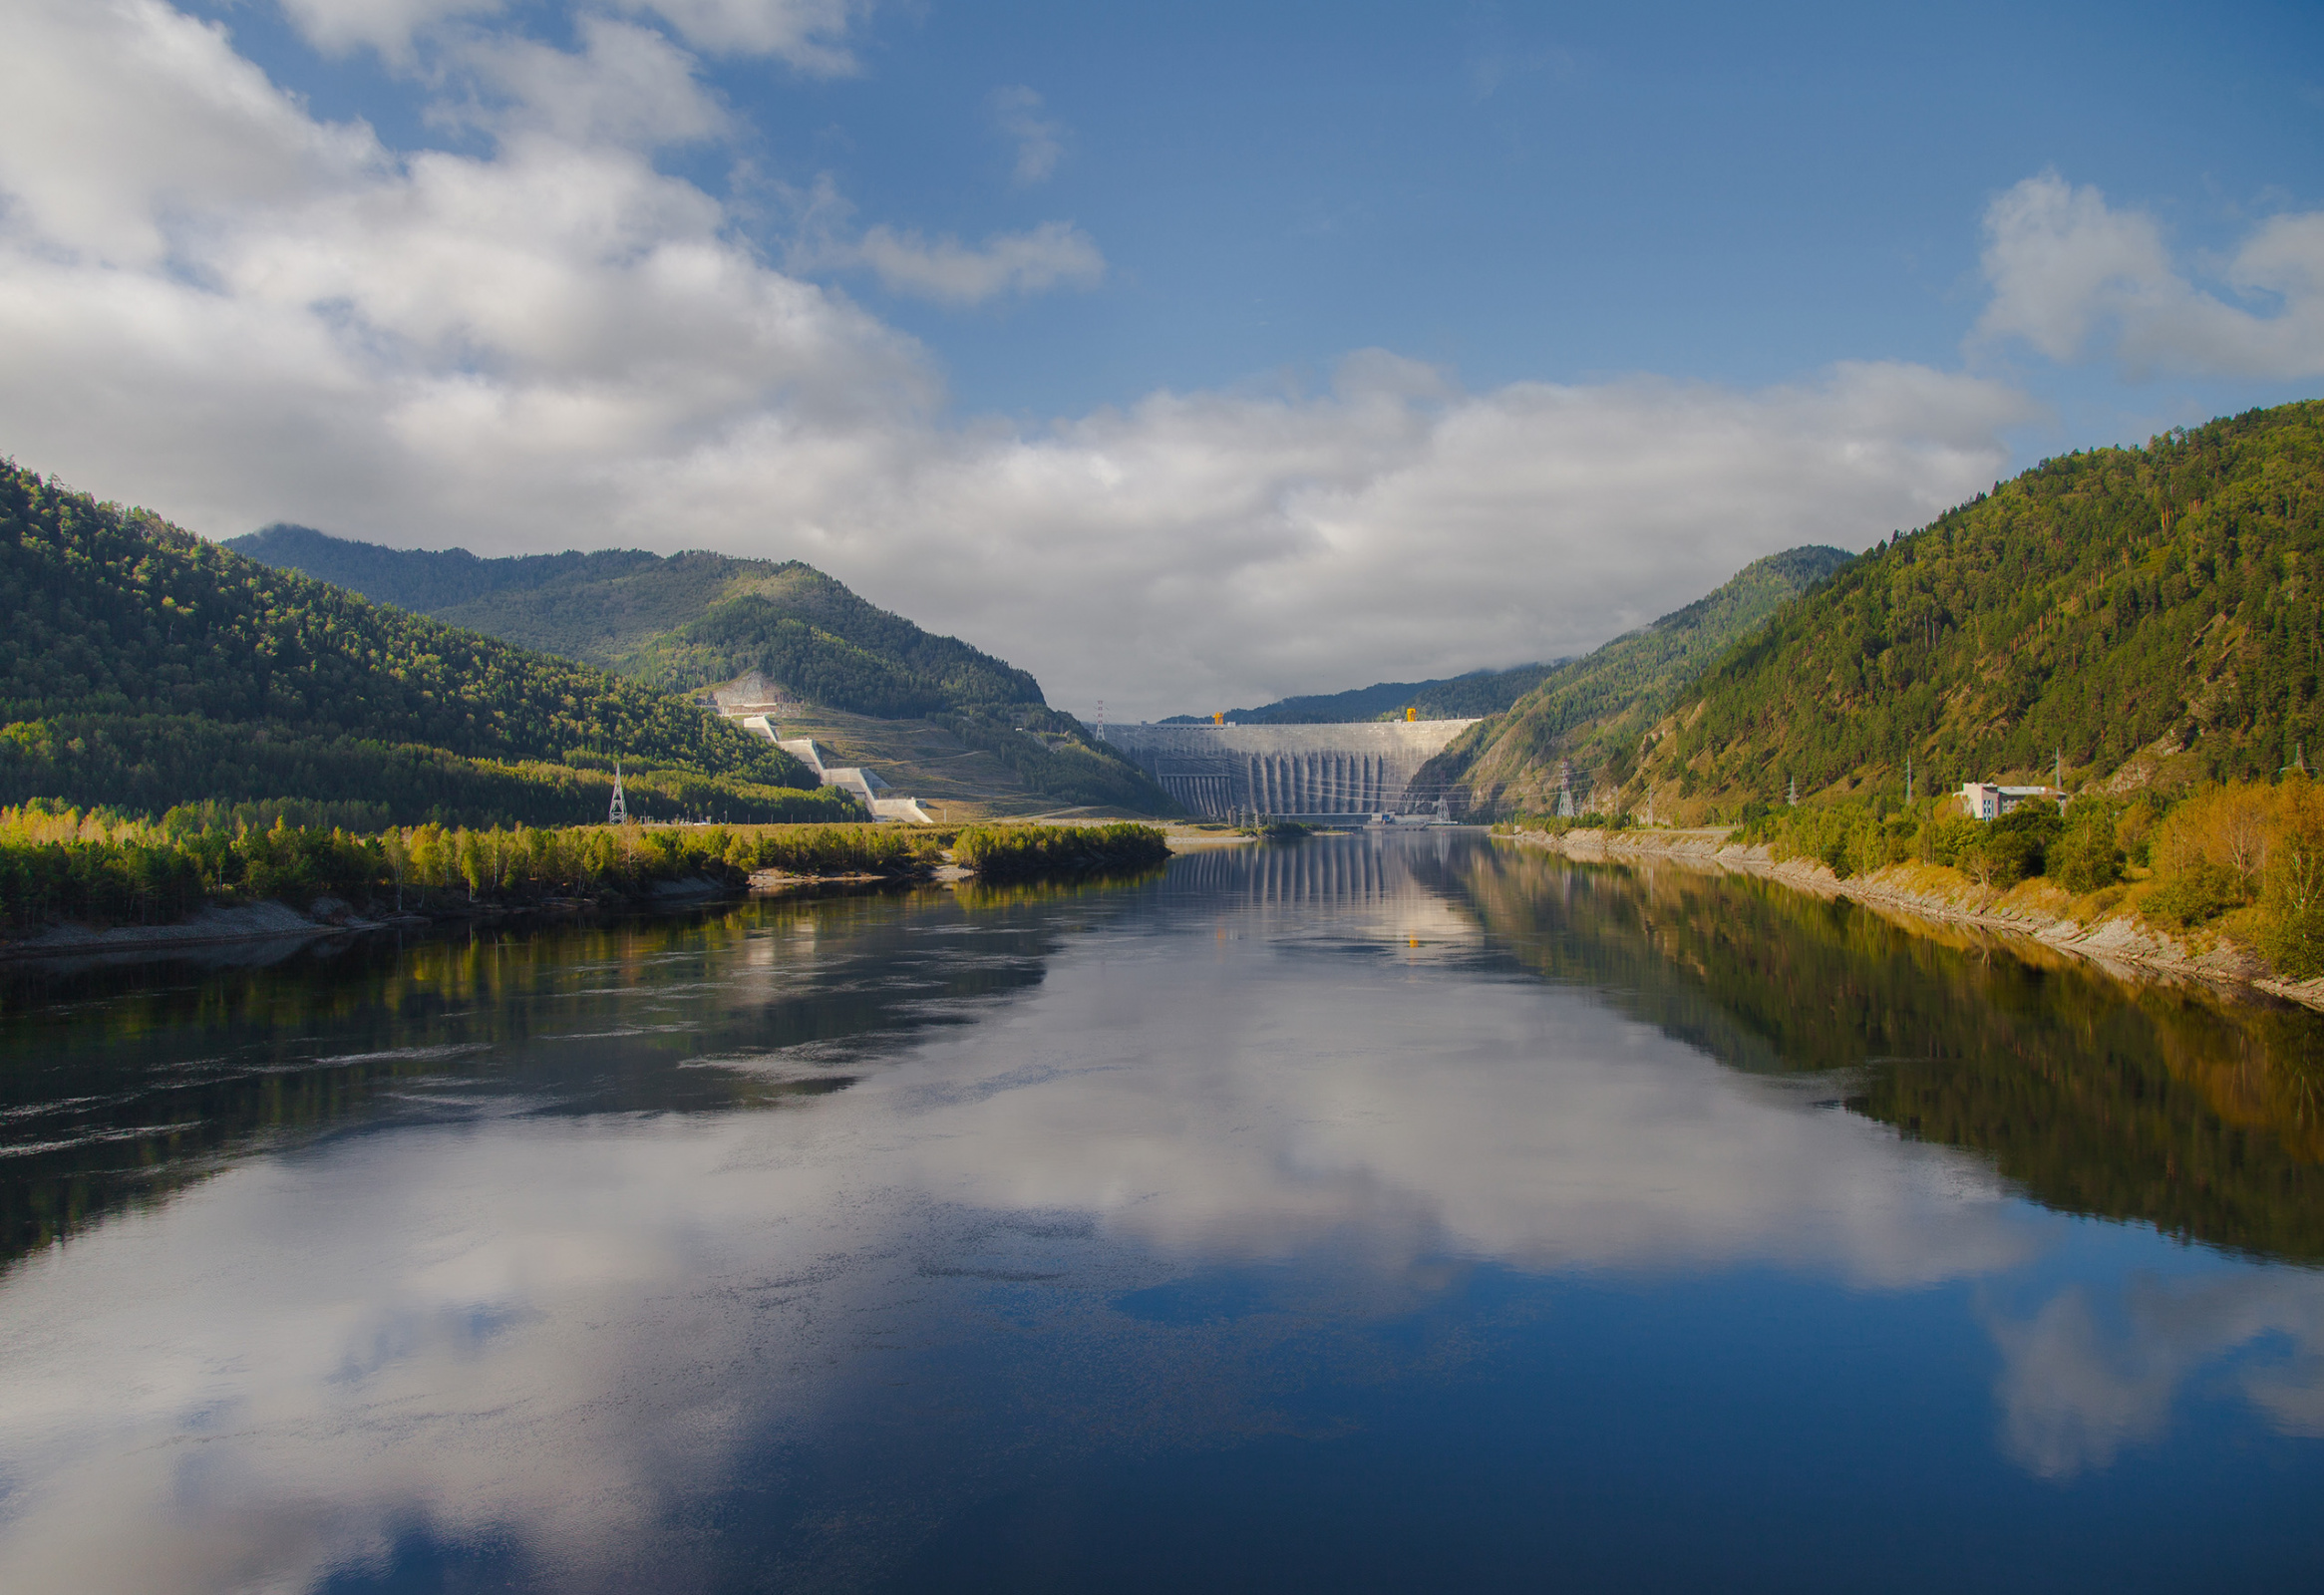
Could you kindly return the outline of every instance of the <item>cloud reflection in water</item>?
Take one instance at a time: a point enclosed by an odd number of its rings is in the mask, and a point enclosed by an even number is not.
[[[1165,886],[994,911],[1055,921],[1043,977],[953,1005],[952,1024],[896,1027],[908,991],[875,1002],[827,936],[813,973],[878,1048],[851,1050],[849,1088],[767,1111],[532,1113],[516,1098],[456,1123],[407,1124],[256,1159],[31,1259],[0,1287],[1,1553],[18,1589],[305,1589],[331,1569],[383,1565],[418,1526],[435,1541],[498,1545],[555,1588],[705,1580],[710,1541],[691,1517],[751,1455],[767,1499],[836,1491],[863,1515],[798,1555],[821,1577],[845,1582],[872,1537],[906,1544],[983,1477],[930,1436],[973,1430],[988,1459],[1089,1446],[1205,1445],[1277,1425],[1286,1334],[1318,1365],[1351,1350],[1364,1322],[1404,1312],[1470,1267],[1649,1280],[1766,1266],[1883,1293],[1999,1277],[2036,1259],[2067,1222],[2011,1197],[1978,1159],[1813,1104],[1826,1090],[1734,1073],[1586,989],[1545,985],[1502,964],[1469,909],[1364,842],[1333,842],[1247,859],[1183,860]],[[2066,1476],[2163,1432],[2173,1391],[2222,1353],[2272,1335],[2293,1350],[2243,1376],[2248,1397],[2290,1434],[2324,1429],[2324,1287],[2307,1275],[2235,1272],[2138,1286],[2103,1325],[2077,1284],[2018,1318],[1989,1307],[2007,1452],[2036,1472]],[[643,974],[626,999],[718,1039],[723,1068],[788,1080],[845,1036],[793,1018],[773,1051],[736,1049],[735,1005],[763,1000],[786,944],[748,941],[727,980]],[[1302,1317],[1218,1311],[1181,1323],[1123,1307],[1209,1269],[1269,1267]],[[892,910],[929,956],[975,960],[992,925],[937,898]],[[545,1024],[508,1075],[535,1082],[568,1042]],[[834,1455],[862,1451],[887,1475],[850,1496]],[[882,1391],[934,1377],[938,1390],[892,1412]],[[1039,1367],[1039,1376],[961,1373],[999,1358]]]

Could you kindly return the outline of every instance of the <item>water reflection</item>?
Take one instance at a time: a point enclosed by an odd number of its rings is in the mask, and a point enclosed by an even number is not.
[[[2180,1237],[2281,1257],[2324,1260],[2324,1015],[2260,997],[2233,1003],[2201,987],[2126,981],[2036,944],[1929,925],[1910,930],[1863,908],[1671,863],[1640,869],[1578,867],[1529,850],[1504,847],[1466,853],[1458,885],[1502,946],[1546,976],[1587,986],[1741,1070],[1847,1071],[1846,1106],[1918,1139],[1974,1149],[2046,1205],[2065,1211],[2144,1221]]]
[[[2224,1273],[2177,1279],[2137,1271],[2102,1285],[2071,1283],[2021,1317],[1988,1307],[1987,1321],[2003,1355],[2005,1371],[1998,1390],[2005,1445],[2012,1455],[2043,1476],[2064,1477],[2112,1464],[2125,1447],[2161,1438],[2184,1386],[2236,1349],[2258,1345],[2265,1354],[2242,1365],[2232,1382],[2280,1434],[2324,1438],[2324,1281],[2311,1274]]]
[[[1880,1555],[1962,1582],[1958,1527],[1944,1501],[1973,1497],[2020,1583],[2169,1565],[2100,1496],[2083,1534],[2057,1490],[2157,1467],[2237,1565],[2311,1566],[2317,1545],[2273,1508],[2319,1481],[2324,1280],[2306,1269],[2319,1224],[2306,1020],[1904,936],[1872,915],[1678,870],[1588,869],[1444,833],[1200,854],[1127,886],[890,894],[537,933],[361,946],[264,968],[56,975],[9,996],[6,1135],[33,1149],[2,1164],[22,1256],[0,1293],[0,1561],[23,1588],[433,1587],[453,1578],[560,1588],[1220,1582],[1180,1533],[1134,1568],[1104,1561],[1162,1500],[1247,1525],[1229,1582],[1506,1581],[1482,1555],[1558,1556],[1576,1584],[1864,1582],[1823,1526],[1858,1507],[1881,1524]],[[1732,1528],[1692,1540],[1663,1532],[1674,1488]],[[2075,1214],[2134,1219],[2231,1250],[2200,1250]],[[1303,1539],[1293,1478],[1330,1503]],[[2215,1446],[2173,1421],[2197,1401]]]
[[[519,926],[294,945],[271,943],[146,963],[19,965],[0,979],[0,1265],[120,1207],[166,1192],[256,1148],[292,1143],[355,1117],[471,1112],[474,1090],[534,1093],[533,1107],[564,1112],[682,1111],[762,1106],[844,1087],[848,1061],[928,1027],[964,1022],[978,1005],[1038,980],[1054,929],[985,914],[973,956],[939,941],[883,898],[856,892],[762,908],[559,927]]]

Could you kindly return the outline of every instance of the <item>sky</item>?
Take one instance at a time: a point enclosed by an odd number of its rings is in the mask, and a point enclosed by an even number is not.
[[[0,0],[0,455],[219,538],[282,519],[395,545],[510,552],[616,545],[809,560],[880,604],[1030,668],[1060,708],[1122,721],[1579,653],[1708,591],[1754,557],[1809,541],[1860,549],[2045,457],[2324,392],[2324,9],[2311,4],[2060,5],[1057,4],[924,0]]]

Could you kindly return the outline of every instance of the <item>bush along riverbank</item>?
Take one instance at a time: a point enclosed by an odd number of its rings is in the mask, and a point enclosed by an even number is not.
[[[954,862],[987,880],[1018,880],[1039,877],[1137,871],[1165,862],[1170,850],[1162,829],[1129,821],[1099,825],[1077,826],[1024,825],[971,827],[960,832],[952,847]]]
[[[677,884],[705,892],[743,888],[756,872],[904,877],[932,872],[943,840],[937,833],[874,825],[456,827],[431,824],[359,834],[337,825],[293,823],[299,816],[284,810],[263,827],[242,821],[186,826],[178,810],[157,822],[36,803],[0,810],[0,929],[19,938],[62,923],[98,929],[171,924],[200,909],[273,902],[304,910],[322,898],[358,914],[445,913],[572,899],[646,898]]]
[[[192,915],[275,906],[334,923],[403,915],[442,916],[559,904],[738,893],[758,881],[927,878],[941,868],[948,842],[958,864],[996,880],[1143,868],[1168,857],[1162,831],[1142,825],[980,827],[969,831],[889,825],[665,825],[465,828],[432,824],[358,832],[338,823],[343,805],[289,803],[233,809],[212,805],[174,809],[159,821],[37,802],[0,810],[0,936],[53,941],[68,926],[125,942],[138,930],[180,926]],[[249,921],[247,934],[297,928],[279,912]],[[235,934],[233,921],[219,921],[218,934]]]
[[[2037,935],[2048,943],[2097,956],[2245,981],[2324,1007],[2324,789],[2296,769],[2277,781],[2220,783],[2187,793],[2076,798],[2062,812],[2052,803],[2032,802],[1992,822],[1969,819],[1951,797],[1891,807],[1877,798],[1751,811],[1739,826],[1690,831],[1620,829],[1571,820],[1521,819],[1507,828],[1581,850],[1692,855],[1935,917],[1993,924]]]

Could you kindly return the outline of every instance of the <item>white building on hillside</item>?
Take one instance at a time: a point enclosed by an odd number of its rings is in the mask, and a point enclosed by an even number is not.
[[[2002,786],[1984,783],[1964,783],[1958,795],[1969,817],[1980,820],[1990,820],[2012,811],[2024,803],[2037,799],[2055,801],[2063,810],[2068,795],[2058,788],[2044,786]]]

